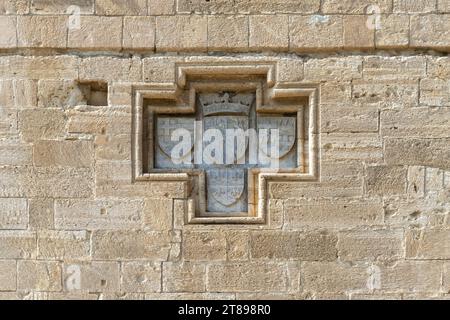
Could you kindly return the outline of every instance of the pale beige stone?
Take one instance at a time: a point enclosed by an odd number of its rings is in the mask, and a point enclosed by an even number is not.
[[[67,32],[67,17],[63,16],[18,16],[17,25],[18,47],[31,47],[54,48],[66,48]]]
[[[437,0],[413,0],[415,1],[409,0],[393,0],[393,12],[398,13],[406,13],[410,14],[415,13],[427,13],[436,11],[436,4]]]
[[[438,0],[438,10],[439,12],[450,13],[450,2],[447,0]]]
[[[369,3],[365,0],[323,0],[322,11],[327,14],[343,13],[350,14],[363,14],[368,12],[367,10],[369,5],[373,5],[378,7],[382,13],[388,13],[392,11],[392,1],[388,0],[374,0]]]
[[[143,218],[145,226],[152,230],[156,231],[160,231],[171,230],[173,227],[173,201],[170,199],[146,199],[145,202]]]
[[[362,59],[359,57],[350,57],[338,58],[332,57],[330,58],[315,58],[306,61],[304,66],[305,72],[305,80],[308,81],[314,82],[335,81],[337,78],[341,81],[359,79],[362,77]]]
[[[208,51],[236,51],[247,50],[249,46],[249,18],[246,16],[208,16]]]
[[[143,59],[143,71],[144,81],[159,83],[173,83],[175,80],[175,63],[181,60],[180,58],[169,56],[157,56]]]
[[[60,108],[73,107],[79,105],[87,105],[87,103],[89,92],[86,87],[75,81],[65,80],[67,81],[55,80],[42,80],[38,82],[38,106],[48,108]]]
[[[155,17],[124,17],[123,38],[123,48],[140,49],[148,49],[153,50],[155,45]]]
[[[123,134],[118,135],[114,134],[104,134],[106,135],[97,136],[95,139],[95,159],[100,160],[131,160],[131,149],[132,151],[131,139],[129,135]]]
[[[0,142],[0,165],[31,165],[32,161],[32,149],[30,145],[26,144],[12,143]]]
[[[17,268],[18,290],[24,290],[47,291],[49,292],[56,291],[61,291],[62,287],[62,277],[61,266],[59,262],[35,261],[31,261],[19,260]]]
[[[402,258],[404,256],[403,241],[404,235],[402,230],[377,230],[373,231],[365,230],[363,231],[359,231],[343,232],[338,234],[338,242],[339,258],[343,261],[362,261],[385,260],[393,260]]]
[[[64,115],[62,111],[57,109],[28,109],[19,112],[19,128],[22,134],[23,140],[31,142],[46,139],[52,139],[61,138],[63,135],[65,123]]]
[[[9,230],[7,231],[0,231],[0,240],[2,244],[0,247],[0,256],[4,259],[26,259],[35,258],[37,253],[37,244],[36,235],[34,232],[24,231],[13,231]]]
[[[183,255],[186,260],[201,261],[215,261],[226,260],[227,248],[227,244],[225,234],[219,231],[186,231],[183,236]]]
[[[94,4],[95,0],[71,0],[69,4],[66,0],[32,0],[31,3],[31,14],[64,14],[68,13],[77,14],[79,7],[79,14],[94,14]],[[73,12],[71,6],[75,6]]]
[[[434,78],[428,79],[429,78],[420,80],[420,104],[423,105],[441,107],[446,107],[450,106],[450,80],[443,80],[438,78]]]
[[[16,198],[0,198],[0,230],[23,230],[27,229],[29,217],[28,216],[28,204],[26,199]]]
[[[301,81],[304,76],[304,61],[294,57],[292,58],[279,59],[278,64],[278,68],[277,70],[278,74],[278,81],[283,82],[292,82]]]
[[[314,293],[329,293],[334,292],[336,293],[367,289],[367,282],[369,278],[369,273],[366,267],[352,266],[335,262],[307,262],[302,265],[303,280],[302,287],[304,291]]]
[[[124,81],[131,82],[136,81],[136,82],[141,80],[141,61],[136,58],[129,59],[125,58],[105,57],[90,57],[82,60],[80,64],[80,78],[84,80],[95,81]]]
[[[343,20],[342,16],[334,15],[314,15],[310,16],[290,16],[289,21],[289,46],[290,50],[302,52],[308,50],[333,50],[342,48],[344,44],[343,37]]]
[[[428,14],[430,15],[419,15],[411,17],[411,47],[425,48],[428,47],[449,49],[450,45],[450,15],[446,14],[438,15]]]
[[[93,164],[93,155],[94,151],[92,142],[88,141],[63,141],[46,140],[42,141],[38,141],[34,144],[33,153],[33,161],[36,166],[47,167],[59,166],[60,167],[71,167],[82,168],[91,167]]]
[[[133,0],[129,1],[111,0],[96,0],[95,5],[95,10],[97,15],[147,15],[147,0]]]
[[[9,15],[13,14],[17,14],[20,15],[29,13],[29,9],[30,5],[28,0],[5,0],[0,3],[0,13],[3,14]]]
[[[141,218],[143,207],[143,201],[139,200],[130,200],[126,199],[120,200],[57,200],[55,203],[55,228],[63,230],[93,230],[106,229],[110,230],[115,229],[131,229],[138,228],[141,224]]]
[[[54,228],[54,201],[51,199],[30,199],[29,202],[29,222],[31,230],[46,230]]]
[[[388,195],[405,193],[406,189],[406,183],[407,173],[406,169],[402,167],[384,166],[371,166],[366,169],[366,192],[369,194],[384,195]]]
[[[175,13],[175,8],[177,0],[151,0],[153,1],[148,1],[148,15],[154,16],[165,15],[170,15]]]
[[[118,292],[120,287],[120,270],[119,263],[115,262],[102,262],[98,261],[88,262],[83,262],[67,260],[64,264],[63,273],[62,277],[64,290],[66,295],[74,294],[84,292],[94,293],[113,292]]]
[[[322,132],[326,133],[343,132],[351,133],[362,132],[378,132],[379,128],[379,113],[378,109],[372,106],[364,107],[366,106],[341,106],[327,105],[322,108],[321,118],[322,124]]]
[[[89,234],[85,231],[42,231],[38,233],[38,259],[53,260],[61,260],[74,258],[81,259],[87,259],[90,255],[90,239]]]
[[[407,193],[412,196],[415,197],[420,197],[424,196],[425,188],[425,168],[422,166],[409,166],[408,169],[407,179],[408,181]]]
[[[392,14],[390,15],[381,15],[380,20],[381,28],[376,30],[376,48],[406,48],[409,43],[409,15]]]
[[[17,264],[15,260],[0,260],[0,291],[15,291],[17,288]]]
[[[68,41],[67,46],[70,48],[99,49],[121,49],[122,45],[122,18],[118,17],[90,16],[81,16],[80,21],[80,28],[71,28],[68,32]]]
[[[249,41],[249,50],[283,50],[288,48],[289,44],[289,17],[285,15],[273,15],[269,16],[265,15],[256,15],[250,16],[249,25],[249,30],[250,34]]]
[[[5,48],[16,48],[17,46],[17,32],[16,28],[17,22],[17,17],[1,16],[0,19],[0,28],[2,32],[0,36],[0,47]]]
[[[344,48],[349,49],[360,49],[375,48],[375,28],[368,28],[367,16],[355,15],[347,15],[343,17],[344,46]]]
[[[206,51],[208,39],[207,38],[207,17],[194,15],[188,16],[178,15],[180,16],[160,16],[156,18],[156,51]]]
[[[429,57],[427,60],[427,73],[429,77],[435,77],[444,80],[448,80],[448,77],[450,77],[450,58],[448,57]]]
[[[332,133],[328,134],[322,138],[322,154],[324,162],[332,160],[337,161],[353,161],[357,160],[364,161],[367,163],[379,163],[383,162],[383,143],[381,138],[378,133],[356,133],[352,132],[351,134],[347,133]]]
[[[0,80],[0,105],[5,106],[14,107],[19,109],[37,106],[37,82],[32,80],[20,79],[13,80]]]
[[[367,80],[393,80],[397,81],[402,80],[410,80],[425,77],[426,73],[426,59],[423,57],[384,57],[370,56],[364,58],[363,77]]]
[[[276,231],[274,232],[253,232],[251,239],[251,255],[253,259],[268,259],[272,260],[277,259],[283,260],[296,259],[303,261],[334,261],[337,257],[337,248],[336,250],[337,239],[336,235],[323,233],[282,232]]]
[[[122,264],[121,290],[124,292],[142,293],[157,292],[161,291],[161,263],[139,262],[126,262]]]
[[[449,259],[450,255],[450,230],[440,229],[429,229],[425,230],[409,230],[406,235],[406,255],[407,259],[416,259],[420,260],[427,259]]]
[[[206,265],[197,263],[185,262],[180,263],[163,263],[163,292],[205,292],[206,286]]]
[[[211,292],[261,292],[274,291],[281,292],[287,290],[287,267],[283,264],[273,263],[256,263],[242,263],[212,264],[207,267],[207,290]]]
[[[250,249],[250,233],[247,231],[230,231],[226,233],[227,245],[227,260],[232,261],[241,261],[249,259]],[[269,215],[275,215],[275,209],[272,205],[269,210]]]

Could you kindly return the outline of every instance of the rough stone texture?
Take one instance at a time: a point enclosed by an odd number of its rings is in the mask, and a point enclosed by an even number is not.
[[[0,234],[0,299],[48,300],[53,299],[227,299],[450,299],[450,57],[450,2],[446,0],[210,0],[70,0],[0,0]],[[133,136],[139,128],[134,125],[136,89],[160,95],[151,102],[158,107],[175,103],[166,97],[171,90],[181,90],[182,67],[235,65],[236,61],[248,65],[270,65],[274,83],[264,84],[263,106],[267,106],[272,94],[291,94],[300,87],[317,88],[316,106],[318,146],[307,141],[304,153],[317,152],[318,178],[312,181],[273,181],[267,184],[267,223],[258,225],[242,224],[208,225],[187,223],[192,183],[176,181],[135,181]],[[307,105],[307,99],[275,98],[284,107]],[[187,73],[186,81],[195,81],[205,74]],[[187,94],[177,102],[187,107]],[[241,81],[242,77],[230,73],[230,80]],[[206,85],[213,77],[199,79]],[[262,77],[246,78],[247,83]]]

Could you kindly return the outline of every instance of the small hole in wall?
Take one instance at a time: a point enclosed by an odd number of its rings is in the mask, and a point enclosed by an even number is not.
[[[108,106],[108,82],[82,82],[78,83],[81,90],[82,90],[86,99],[87,105],[94,106]]]
[[[104,287],[107,285],[107,281],[102,279],[101,282],[101,286]]]
[[[101,208],[100,213],[102,215],[106,215],[107,213],[107,209],[105,208]]]

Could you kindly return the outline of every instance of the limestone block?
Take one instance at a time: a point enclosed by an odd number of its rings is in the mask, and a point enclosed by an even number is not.
[[[84,229],[88,230],[109,229],[130,229],[139,228],[141,221],[141,216],[143,208],[143,201],[139,200],[130,200],[126,199],[120,200],[57,200],[55,203],[55,228],[63,230],[80,230]]]
[[[406,184],[407,172],[406,168],[402,167],[384,166],[371,166],[366,168],[366,192],[369,194],[384,195],[401,194],[406,192]]]
[[[10,143],[4,142],[0,142],[0,165],[31,165],[32,161],[32,147],[27,144]]]
[[[49,79],[74,79],[78,78],[78,58],[73,56],[7,56],[3,57],[0,57],[0,74],[2,74],[4,78],[24,78],[28,80]]]
[[[55,291],[61,291],[62,287],[62,281],[61,266],[59,262],[36,261],[24,260],[18,260],[18,290],[25,290],[46,291],[50,292]]]
[[[302,272],[303,276],[303,281],[302,286],[304,291],[308,292],[323,293],[333,293],[346,292],[356,290],[362,290],[367,289],[367,284],[369,277],[369,271],[364,267],[347,265],[336,262],[308,262],[303,264]]]
[[[66,295],[75,294],[85,292],[93,293],[95,292],[99,293],[108,292],[118,292],[120,285],[120,272],[119,263],[115,262],[98,262],[100,261],[87,262],[71,261],[69,260],[64,263],[63,274],[63,285]]]
[[[396,81],[403,80],[411,80],[425,77],[426,73],[426,58],[418,56],[414,57],[391,57],[369,56],[364,58],[363,77],[367,80],[392,80]]]
[[[364,107],[366,106],[346,106],[324,105],[321,110],[322,132],[324,133],[345,132],[349,133],[364,132],[378,132],[379,120],[379,112],[377,108],[372,106]]]
[[[171,230],[173,227],[173,203],[172,199],[155,199],[146,199],[145,202],[143,218],[145,226],[152,230],[156,231],[160,231]]]
[[[430,78],[420,80],[420,104],[423,105],[441,107],[446,107],[450,106],[450,80],[442,80],[438,78]]]
[[[282,259],[280,260],[297,259],[303,261],[332,261],[337,259],[337,251],[336,246],[337,242],[337,238],[334,234],[318,233],[284,232],[278,231],[273,232],[253,232],[251,239],[251,256],[255,259]]]
[[[66,0],[32,0],[31,3],[31,14],[57,14],[76,13],[79,7],[80,14],[94,14],[94,4],[95,0],[71,0],[69,4]],[[75,6],[73,12],[71,6]]]
[[[343,20],[342,16],[334,15],[312,15],[310,16],[291,16],[289,19],[289,48],[294,51],[319,50],[332,50],[342,48],[344,44],[343,37]]]
[[[368,22],[368,17],[363,15],[347,15],[343,17],[344,44],[344,48],[349,49],[360,49],[375,48],[375,28],[373,27],[369,28],[368,26],[372,26]]]
[[[131,143],[131,139],[130,135],[124,134],[119,135],[109,134],[98,136],[95,139],[95,159],[102,160],[131,160],[131,152],[132,148]]]
[[[96,50],[103,49],[120,49],[122,46],[122,17],[90,16],[81,16],[80,21],[80,28],[71,28],[68,32],[68,47],[71,48],[96,49]]]
[[[411,17],[411,47],[417,47],[450,48],[450,15],[446,14],[438,15],[428,14],[430,15],[419,15]]]
[[[402,258],[404,256],[403,241],[403,230],[375,230],[373,231],[366,230],[362,231],[352,231],[339,233],[338,240],[339,259],[343,261],[353,261],[393,260]]]
[[[17,46],[17,29],[16,31],[17,18],[13,16],[1,16],[0,19],[0,27],[2,31],[2,33],[0,36],[0,47],[5,48],[16,48]]]
[[[65,16],[18,16],[17,25],[18,47],[30,47],[53,48],[66,48],[67,30],[67,24],[68,18]]]
[[[126,262],[122,264],[121,289],[124,292],[146,293],[150,292],[161,292],[161,263],[141,262]]]
[[[28,142],[32,142],[38,140],[54,139],[62,137],[64,133],[65,119],[64,114],[61,110],[55,109],[27,109],[19,112],[19,130],[21,131],[23,139]]]
[[[350,300],[358,300],[362,301],[363,300],[386,300],[390,301],[397,300],[402,300],[402,294],[385,293],[375,294],[368,294],[354,293],[356,294],[351,294],[351,296]]]
[[[148,15],[154,16],[167,15],[171,15],[175,13],[176,0],[151,0],[153,1],[148,1]]]
[[[147,49],[153,50],[155,45],[155,17],[124,17],[123,38],[123,48],[138,49]]]
[[[439,12],[450,13],[450,2],[447,0],[438,0],[438,10]]]
[[[444,265],[443,278],[443,289],[448,292],[450,289],[450,263],[446,262]],[[445,296],[448,298],[449,298],[449,295]]]
[[[132,88],[131,84],[127,84],[119,83],[116,82],[109,85],[108,90],[108,106],[128,106],[132,105]]]
[[[324,161],[329,161],[333,160],[338,161],[352,161],[359,160],[364,161],[367,163],[379,163],[383,162],[383,143],[381,138],[378,133],[332,133],[322,137],[322,156]]]
[[[438,168],[426,168],[425,171],[425,192],[428,193],[436,193],[442,190],[444,186],[444,171]]]
[[[76,81],[45,80],[38,81],[38,106],[48,108],[60,108],[73,107],[79,105],[86,105],[89,92]]]
[[[2,244],[0,247],[0,256],[4,259],[26,259],[35,258],[37,253],[37,246],[36,235],[34,232],[24,231],[13,231],[9,230],[7,231],[0,231],[0,240]]]
[[[32,80],[20,79],[13,80],[0,80],[0,106],[10,107],[14,107],[18,109],[37,106],[37,82]]]
[[[450,110],[446,110],[446,108],[416,108],[412,109],[392,110],[381,111],[381,134],[385,137],[404,137],[437,138],[443,138],[448,137],[447,129],[450,127]]]
[[[436,11],[436,0],[417,0],[413,1],[409,0],[393,0],[393,12],[398,13],[406,13],[410,14],[415,13],[428,13]]]
[[[15,291],[17,288],[16,284],[17,280],[17,264],[15,260],[0,260],[0,291]],[[0,298],[2,298],[1,295]]]
[[[450,230],[433,228],[434,229],[416,230],[409,230],[406,235],[406,259],[417,259],[421,260],[426,259],[450,259]]]
[[[85,231],[40,231],[38,234],[38,258],[48,260],[60,260],[73,258],[82,259],[90,258],[90,239],[89,234]]]
[[[206,265],[197,263],[186,262],[178,263],[172,263],[163,263],[163,292],[205,292],[206,288]]]
[[[247,50],[249,45],[249,18],[246,16],[208,16],[208,51],[234,51]]]
[[[209,293],[167,293],[145,294],[145,300],[203,300],[235,300],[235,295],[231,293],[216,293],[213,292]]]
[[[47,140],[45,141],[38,141],[34,144],[33,151],[33,158],[35,166],[50,167],[55,166],[64,167],[87,168],[92,166],[94,158],[93,156],[94,152],[92,142],[88,141],[68,141],[70,140],[62,141]]]
[[[381,28],[376,30],[376,48],[398,48],[400,47],[405,48],[409,45],[409,15],[390,14],[392,15],[382,15],[380,18],[380,22]]]
[[[29,199],[29,222],[31,230],[43,230],[54,229],[54,203],[53,199]]]
[[[97,15],[111,15],[115,16],[120,15],[128,15],[132,16],[141,15],[147,15],[147,1],[145,0],[120,1],[114,0],[96,0],[95,6],[95,10]]]
[[[18,112],[14,109],[7,108],[3,107],[0,107],[0,137],[3,138],[7,138],[18,137],[18,124],[17,126],[18,118]]]
[[[172,56],[157,56],[143,59],[143,71],[144,81],[159,83],[167,82],[172,83],[175,81],[175,62],[182,60],[178,57]]]
[[[407,193],[413,197],[423,197],[425,192],[425,168],[422,166],[409,166],[408,169],[407,179],[408,181]]]
[[[241,261],[249,259],[250,247],[250,233],[247,231],[226,231],[227,247],[227,261]],[[269,210],[270,214],[274,215],[273,214],[275,210],[272,205]]]
[[[238,263],[216,264],[209,265],[207,269],[207,291],[214,292],[265,292],[270,291],[282,292],[287,290],[287,269],[286,265],[277,263],[251,263]]]
[[[250,17],[249,23],[250,33],[249,44],[250,50],[286,50],[289,46],[289,18],[285,15],[255,15]]]
[[[123,259],[132,259],[137,260],[148,259],[156,261],[164,261],[167,259],[170,248],[170,243],[171,239],[167,233],[136,231],[129,230],[131,231],[95,231],[92,236],[92,254],[94,258],[110,260]]]
[[[380,271],[379,277],[380,285],[380,289],[393,292],[439,292],[441,285],[442,270],[443,266],[442,263],[438,261],[401,261],[392,266],[379,265]]]
[[[28,204],[26,199],[16,198],[0,198],[0,230],[21,230],[27,229],[28,225]]]
[[[227,252],[227,241],[224,233],[220,231],[185,231],[183,237],[183,243],[182,247],[184,259],[188,261],[215,261],[226,260]]]
[[[450,169],[450,139],[446,138],[436,139],[408,138],[389,138],[385,140],[385,159],[387,164],[392,165],[420,165],[445,169]]]
[[[443,80],[447,80],[450,76],[450,58],[448,57],[429,57],[427,60],[427,72],[429,77],[432,78],[439,78]]]
[[[382,13],[387,13],[392,12],[392,1],[388,0],[375,0],[370,2],[370,4],[364,0],[323,0],[322,11],[327,14],[345,13],[346,14],[362,14],[367,13],[367,7],[370,5],[374,5],[378,7]]]
[[[131,82],[136,81],[136,82],[141,80],[141,63],[139,59],[135,58],[131,59],[110,57],[90,57],[82,60],[80,66],[80,79],[92,81],[127,81]]]
[[[379,200],[364,200],[324,199],[319,200],[293,200],[287,201],[285,205],[286,214],[285,221],[285,228],[290,229],[348,229],[362,226],[381,225],[383,220],[383,203]]]
[[[346,106],[352,103],[351,100],[352,83],[349,81],[342,81],[336,82],[334,81],[322,82],[320,86],[321,98],[321,104],[328,107],[328,105],[335,106]]]
[[[20,15],[29,13],[29,1],[27,0],[5,0],[0,3],[0,14],[5,14],[7,15],[16,14]]]
[[[292,82],[301,81],[304,76],[304,65],[303,60],[293,57],[291,58],[286,58],[278,60],[277,77],[278,81],[283,82]]]
[[[207,47],[207,17],[194,15],[188,16],[178,15],[180,16],[160,16],[156,18],[156,51],[206,51]]]
[[[313,82],[334,81],[338,80],[341,81],[359,79],[362,77],[362,59],[359,57],[329,58],[315,58],[305,61],[305,80]]]

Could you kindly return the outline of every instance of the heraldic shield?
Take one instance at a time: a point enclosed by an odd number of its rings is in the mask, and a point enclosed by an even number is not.
[[[247,210],[246,181],[246,170],[242,168],[230,168],[220,169],[215,169],[207,170],[208,211],[215,212],[222,212],[226,211],[237,212],[242,212]]]

